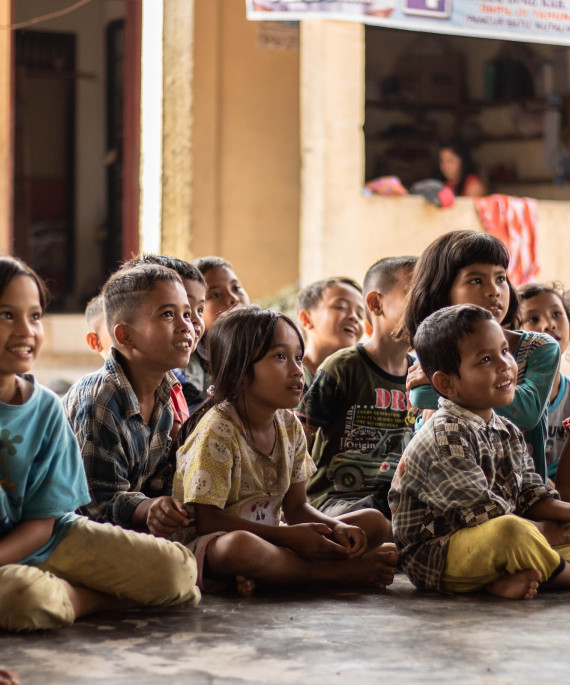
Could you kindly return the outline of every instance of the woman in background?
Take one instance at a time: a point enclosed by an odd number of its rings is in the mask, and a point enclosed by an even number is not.
[[[440,143],[438,157],[438,169],[436,177],[443,181],[447,187],[451,188],[456,196],[475,197],[483,197],[487,192],[485,185],[477,175],[467,146],[461,140],[454,140]]]

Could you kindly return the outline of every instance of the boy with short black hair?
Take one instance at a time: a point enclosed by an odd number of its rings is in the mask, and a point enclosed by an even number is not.
[[[366,343],[340,350],[329,357],[322,363],[298,411],[299,418],[304,422],[310,441],[316,428],[312,456],[318,471],[309,479],[307,491],[311,504],[332,517],[370,507],[376,508],[389,517],[387,494],[393,473],[403,450],[413,432],[414,412],[407,402],[405,387],[407,370],[413,362],[406,343],[395,338],[416,259],[412,256],[381,259],[368,270],[364,282],[365,303],[372,326],[372,335]]]
[[[533,599],[542,580],[558,588],[570,588],[570,568],[564,559],[570,559],[570,504],[559,500],[558,493],[543,482],[536,473],[521,432],[508,420],[497,415],[492,408],[508,405],[513,400],[517,379],[517,367],[502,329],[490,311],[471,305],[456,305],[441,309],[426,318],[419,327],[413,341],[421,365],[440,397],[438,410],[416,435],[402,456],[389,495],[394,539],[400,554],[399,566],[419,589],[449,592],[469,592],[483,589],[491,594],[512,599]]]
[[[79,381],[64,397],[64,408],[80,445],[92,499],[85,513],[97,521],[109,521],[127,528],[148,530],[153,534],[166,537],[188,522],[184,506],[171,497],[173,474],[168,462],[173,414],[170,402],[170,389],[176,381],[170,369],[186,365],[195,341],[191,310],[181,278],[173,270],[154,264],[145,264],[113,274],[103,288],[107,327],[112,336],[113,346],[103,367]]]
[[[122,265],[121,270],[129,269],[142,264],[156,264],[173,270],[180,276],[187,294],[190,306],[195,335],[194,351],[205,331],[204,317],[205,297],[205,281],[199,270],[189,262],[175,257],[146,253],[141,253]],[[189,417],[188,400],[195,405],[195,391],[188,378],[184,375],[185,369],[171,369],[179,382],[171,387],[171,403],[174,415],[174,421],[171,433],[174,448],[179,430]],[[173,468],[175,468],[175,455],[172,455]]]
[[[306,344],[303,360],[305,393],[307,391],[320,364],[329,356],[338,350],[355,345],[360,341],[364,331],[365,312],[361,286],[354,280],[344,277],[335,277],[317,281],[302,289],[297,295],[296,308],[299,323],[304,333]]]

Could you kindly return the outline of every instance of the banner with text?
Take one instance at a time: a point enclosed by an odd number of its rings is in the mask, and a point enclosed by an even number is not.
[[[353,21],[385,27],[428,32],[561,45],[570,45],[570,0],[246,0],[247,18],[251,20],[279,20],[326,19]]]

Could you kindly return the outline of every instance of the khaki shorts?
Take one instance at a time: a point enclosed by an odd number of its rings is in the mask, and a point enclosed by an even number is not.
[[[198,604],[201,595],[196,585],[197,569],[196,562],[190,551],[182,545],[149,535],[128,530],[109,524],[95,523],[81,516],[73,524],[68,533],[48,560],[37,567],[18,564],[12,564],[0,567],[0,628],[10,631],[46,629],[70,625],[75,617],[62,579],[73,585],[89,588],[115,597],[129,599],[137,603],[151,605]]]

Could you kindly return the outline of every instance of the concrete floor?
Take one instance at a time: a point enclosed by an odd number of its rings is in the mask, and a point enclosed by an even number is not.
[[[309,589],[265,593],[246,599],[230,595],[206,595],[196,609],[156,609],[132,610],[119,614],[103,614],[79,621],[71,628],[35,634],[0,634],[0,665],[19,674],[22,685],[114,684],[118,683],[217,685],[264,684],[382,683],[391,684],[467,683],[542,684],[567,682],[570,660],[568,646],[570,631],[568,618],[570,597],[562,593],[543,593],[531,602],[502,600],[484,595],[449,597],[417,593],[404,576],[397,576],[395,583],[384,593],[351,590],[333,591]]]
[[[449,597],[417,593],[404,576],[399,576],[386,592],[302,589],[260,594],[246,600],[229,594],[205,596],[197,609],[139,609],[117,614],[101,614],[77,622],[73,627],[52,632],[12,635],[0,632],[0,666],[19,674],[22,685],[110,685],[126,683],[141,685],[168,684],[217,685],[322,683],[408,685],[435,683],[533,685],[568,682],[570,667],[570,594],[545,592],[530,602],[502,600],[484,595]],[[78,364],[76,359],[40,362],[35,370],[38,380],[47,385],[61,385],[60,380],[71,384],[100,364],[95,355]]]

